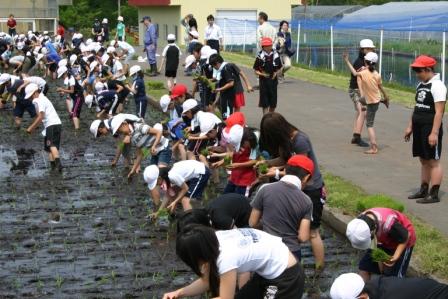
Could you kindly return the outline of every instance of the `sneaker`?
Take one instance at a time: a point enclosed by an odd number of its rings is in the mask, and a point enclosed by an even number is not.
[[[424,198],[419,199],[415,202],[422,204],[427,204],[440,202],[440,200],[438,196],[429,195]]]

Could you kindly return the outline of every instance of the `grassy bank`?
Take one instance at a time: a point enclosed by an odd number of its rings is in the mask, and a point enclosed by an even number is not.
[[[413,254],[413,259],[421,270],[428,274],[432,274],[444,280],[448,280],[448,265],[447,261],[448,251],[448,239],[443,236],[438,230],[412,215],[407,214],[410,218],[415,228],[417,236],[417,242]],[[372,204],[400,209],[403,205],[392,198],[382,195],[368,195],[365,191],[351,183],[341,178],[325,172],[325,182],[329,192],[329,197],[327,201],[328,206],[340,209],[345,214],[356,216],[362,210]],[[407,210],[404,210],[405,215]]]
[[[308,82],[322,85],[345,91],[348,89],[349,71],[347,73],[333,72],[326,70],[318,70],[312,69],[302,66],[295,65],[286,73],[286,77],[297,79]],[[401,104],[413,108],[415,95],[411,88],[400,86],[397,84],[389,84],[385,84],[386,90],[392,102]],[[248,54],[225,52],[224,55],[225,59],[241,65],[252,67],[254,60],[254,58]]]

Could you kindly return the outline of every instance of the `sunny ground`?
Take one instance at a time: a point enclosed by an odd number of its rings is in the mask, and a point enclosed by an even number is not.
[[[431,275],[442,281],[448,281],[448,239],[434,227],[427,224],[419,218],[409,213],[407,213],[414,225],[418,236],[418,240],[413,255],[412,265],[422,274]],[[389,207],[406,212],[405,206],[393,198],[389,196],[381,194],[367,194],[367,192],[349,181],[323,170],[327,189],[331,191],[327,203],[330,208],[348,215],[355,216],[365,209],[377,206]],[[287,77],[324,86],[346,91],[348,76],[341,73],[336,74],[321,70],[314,70],[297,65],[295,65],[287,72]],[[412,89],[392,84],[386,84],[386,89],[393,102],[409,107],[413,107],[413,102],[414,94]],[[253,61],[253,57],[245,54],[225,52],[223,56],[227,60],[238,64],[239,65],[251,68]],[[148,93],[154,100],[158,100],[162,95],[168,93],[162,81],[148,80]]]

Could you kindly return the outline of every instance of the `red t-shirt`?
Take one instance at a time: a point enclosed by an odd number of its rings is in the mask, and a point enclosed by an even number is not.
[[[65,31],[64,27],[59,25],[57,29],[57,34],[61,36],[62,37],[64,36],[65,32]]]
[[[14,19],[10,20],[12,19],[8,19],[7,24],[8,27],[10,28],[14,28],[16,25],[16,20]]]
[[[252,167],[245,167],[243,168],[238,168],[232,169],[231,175],[229,180],[234,184],[238,186],[250,186],[256,179],[256,170]],[[233,154],[232,163],[241,163],[246,162],[250,160],[249,158],[251,153],[251,148],[241,148],[240,151]]]

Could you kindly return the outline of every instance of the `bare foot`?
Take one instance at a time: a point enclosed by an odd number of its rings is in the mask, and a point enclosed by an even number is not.
[[[367,151],[363,152],[366,154],[377,154],[378,152],[378,148],[374,147],[376,148],[372,148]]]

